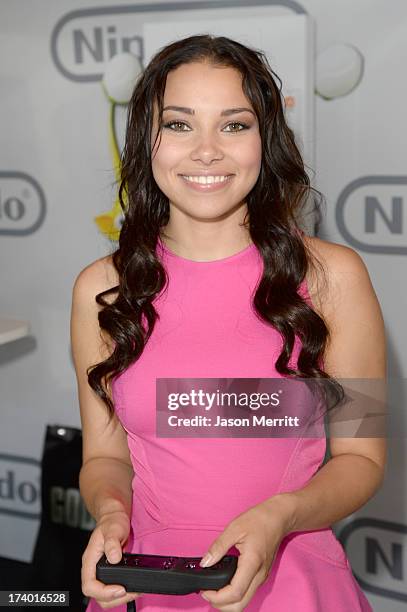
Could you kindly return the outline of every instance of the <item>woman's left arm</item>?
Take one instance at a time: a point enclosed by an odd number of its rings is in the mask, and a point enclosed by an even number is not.
[[[230,584],[217,591],[204,591],[200,594],[210,601],[214,608],[227,612],[240,612],[245,609],[258,587],[266,580],[281,540],[291,532],[323,529],[348,516],[364,505],[382,485],[385,471],[387,446],[383,437],[330,437],[331,459],[300,489],[275,495],[236,517],[214,541],[201,562],[205,566],[214,564],[234,545],[240,552],[237,570]],[[359,255],[350,248],[316,239],[311,239],[326,254],[327,290],[324,296],[310,292],[316,311],[322,315],[330,329],[330,340],[324,354],[324,370],[336,379],[378,379],[386,381],[386,347],[384,323],[380,307],[365,265]]]
[[[324,356],[325,372],[339,379],[380,379],[384,381],[386,377],[386,340],[382,312],[364,262],[356,252],[342,245],[330,245],[328,292],[323,304],[317,304],[330,330],[331,339]],[[383,432],[383,437],[330,437],[331,459],[316,473],[306,486],[298,490],[282,495],[280,502],[286,502],[288,524],[286,532],[319,529],[326,527],[350,515],[364,505],[379,489],[384,479],[386,463],[387,445]]]

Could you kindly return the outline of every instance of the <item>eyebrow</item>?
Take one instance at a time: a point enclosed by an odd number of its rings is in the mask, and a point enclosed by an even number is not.
[[[251,109],[244,107],[239,107],[237,108],[225,109],[221,111],[220,116],[228,116],[234,114],[240,113],[245,111],[249,112],[255,116],[255,113]],[[172,106],[166,106],[162,111],[169,110],[173,110],[181,112],[192,115],[196,113],[192,108],[170,105]]]

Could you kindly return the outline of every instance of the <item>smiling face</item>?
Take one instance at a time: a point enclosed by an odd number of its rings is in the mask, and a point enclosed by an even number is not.
[[[164,96],[163,129],[152,153],[152,170],[154,178],[162,192],[170,199],[170,226],[175,221],[189,225],[195,221],[219,221],[231,217],[242,220],[246,209],[245,198],[257,181],[261,166],[262,149],[258,121],[253,108],[242,89],[242,75],[231,67],[215,67],[209,64],[196,62],[189,64],[183,64],[168,74]],[[157,108],[155,104],[152,137],[153,144],[157,131]]]

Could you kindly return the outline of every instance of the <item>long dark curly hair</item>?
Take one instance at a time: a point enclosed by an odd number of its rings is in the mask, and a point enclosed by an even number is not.
[[[152,302],[168,281],[167,272],[155,252],[162,229],[169,221],[169,200],[155,182],[152,172],[152,151],[162,128],[163,101],[168,73],[183,64],[195,62],[207,62],[214,66],[234,68],[241,73],[243,92],[251,102],[258,119],[262,145],[262,160],[260,172],[256,183],[246,198],[247,212],[244,223],[264,262],[264,270],[253,299],[253,305],[260,318],[279,331],[285,343],[275,364],[276,369],[282,376],[321,380],[329,383],[336,404],[343,398],[343,387],[320,367],[330,331],[324,321],[297,291],[310,265],[317,265],[324,275],[323,267],[306,246],[299,223],[308,209],[318,229],[321,219],[322,194],[311,186],[294,134],[285,121],[281,81],[271,68],[264,54],[228,38],[203,34],[189,37],[169,44],[156,53],[138,79],[129,103],[124,147],[121,156],[121,174],[119,184],[119,197],[124,217],[119,238],[119,246],[112,254],[112,262],[118,274],[119,285],[98,294],[95,299],[103,307],[98,314],[100,328],[114,341],[114,349],[107,359],[87,369],[89,385],[106,404],[110,418],[114,413],[114,406],[109,394],[110,382],[139,358],[154,328],[158,315]],[[297,334],[302,342],[296,369],[288,367]],[[153,148],[151,144],[153,123],[154,101],[158,109],[158,129]],[[109,293],[116,295],[114,300],[104,300]]]

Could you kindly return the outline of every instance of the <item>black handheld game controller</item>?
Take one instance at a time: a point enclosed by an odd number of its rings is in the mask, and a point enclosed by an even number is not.
[[[238,557],[233,555],[226,555],[219,561],[210,567],[204,568],[199,565],[201,557],[185,557],[123,553],[121,562],[113,564],[109,563],[105,555],[98,562],[96,568],[96,578],[106,584],[121,584],[128,592],[153,593],[162,594],[183,595],[204,590],[217,590],[229,584],[236,570]]]

